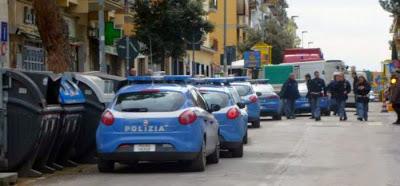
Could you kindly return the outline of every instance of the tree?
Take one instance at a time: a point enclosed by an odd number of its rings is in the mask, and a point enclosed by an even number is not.
[[[400,15],[400,0],[379,0],[380,3],[383,8],[384,9],[389,12],[395,15]]]
[[[203,10],[203,0],[136,0],[133,6],[135,14],[134,22],[136,30],[136,38],[149,46],[151,41],[154,59],[155,62],[162,63],[168,57],[178,58],[184,56],[186,52],[186,47],[187,41],[191,41],[194,34],[202,36],[213,31],[214,27],[209,21],[205,20],[204,16],[208,13]],[[142,51],[146,54],[149,55],[149,51]]]
[[[292,34],[288,28],[287,25],[283,25],[277,21],[278,20],[273,18],[271,19],[265,20],[260,24],[261,28],[259,29],[250,28],[246,29],[246,33],[247,37],[245,41],[239,44],[239,51],[242,53],[246,51],[251,49],[256,43],[263,42],[272,45],[272,63],[277,64],[282,63],[283,59],[283,53],[286,48],[293,48],[296,46],[296,42],[297,36]]]
[[[288,6],[285,1],[279,1],[274,10],[274,15],[266,19],[264,16],[259,18],[260,20],[260,28],[247,28],[245,31],[247,36],[244,42],[239,44],[239,51],[242,53],[246,51],[251,49],[256,43],[263,42],[272,45],[272,63],[277,64],[282,63],[283,59],[283,53],[286,48],[292,48],[296,47],[298,38],[293,27],[294,22],[288,18],[286,10]],[[263,15],[269,15],[265,11]]]
[[[64,72],[68,70],[70,65],[72,61],[71,54],[71,47],[69,43],[67,24],[65,22],[56,3],[58,1],[50,0],[33,0],[33,7],[35,11],[37,23],[36,24],[44,47],[47,52],[47,60],[48,70],[58,73]]]

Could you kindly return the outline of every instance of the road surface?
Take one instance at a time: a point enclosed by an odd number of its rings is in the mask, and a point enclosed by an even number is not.
[[[95,165],[84,165],[77,168],[68,169],[64,171],[38,179],[23,179],[19,183],[30,185],[56,185],[71,186],[82,185],[107,186],[111,185],[164,186],[184,186],[188,185],[195,186],[199,185],[203,186],[267,186],[271,185],[294,186],[330,186],[400,186],[400,127],[391,125],[394,119],[394,114],[380,114],[380,105],[374,103],[369,122],[365,123],[357,121],[353,113],[349,113],[351,121],[339,123],[337,117],[323,118],[323,122],[317,123],[307,117],[300,117],[295,120],[283,120],[279,122],[267,120],[262,121],[262,129],[250,129],[249,134],[250,138],[249,143],[245,148],[244,158],[223,158],[218,165],[209,165],[204,173],[185,172],[182,167],[174,163],[166,164],[145,164],[138,167],[118,167],[117,172],[112,174],[104,174],[98,172]]]

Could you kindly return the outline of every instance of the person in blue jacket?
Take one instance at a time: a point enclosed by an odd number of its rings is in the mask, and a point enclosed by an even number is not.
[[[347,98],[348,100],[348,94],[352,91],[350,82],[346,80],[345,79],[343,73],[338,74],[336,77],[337,80],[332,82],[331,83],[328,87],[330,87],[329,89],[332,96],[333,101],[334,100],[338,107],[338,113],[340,117],[340,121],[347,121],[347,114],[345,109]]]
[[[359,76],[356,84],[354,84],[354,92],[356,97],[356,101],[358,120],[361,121],[368,121],[368,112],[369,94],[371,90],[371,86],[364,76]]]
[[[295,102],[299,97],[300,99],[300,94],[298,88],[298,82],[296,81],[295,74],[291,74],[289,77],[289,79],[283,84],[282,89],[280,93],[280,95],[283,100],[283,106],[285,109],[285,114],[288,120],[289,119],[295,119]]]

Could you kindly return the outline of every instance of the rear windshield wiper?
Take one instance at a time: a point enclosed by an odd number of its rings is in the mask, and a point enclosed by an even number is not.
[[[124,112],[148,112],[148,109],[146,108],[125,108],[121,110]]]

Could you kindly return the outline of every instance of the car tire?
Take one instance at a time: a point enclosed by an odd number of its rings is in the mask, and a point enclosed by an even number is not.
[[[115,162],[110,160],[98,159],[97,165],[99,172],[107,173],[115,171],[114,170]]]
[[[207,157],[207,163],[213,164],[217,164],[219,163],[220,155],[220,146],[219,144],[215,147],[215,151],[212,154]]]
[[[260,120],[256,121],[253,121],[252,123],[252,127],[255,128],[260,128]]]
[[[243,143],[241,143],[240,146],[234,149],[231,149],[232,157],[236,158],[240,158],[243,157],[243,151],[244,151],[243,147]]]
[[[278,114],[273,116],[273,120],[278,120],[276,121],[282,120],[282,115]]]
[[[244,135],[243,142],[244,144],[248,144],[248,132],[246,129],[245,137]]]
[[[193,161],[192,159],[191,165],[190,167],[191,171],[196,172],[201,172],[205,171],[206,163],[207,163],[206,152],[206,147],[205,142],[204,140],[202,146],[201,150],[197,156]]]

